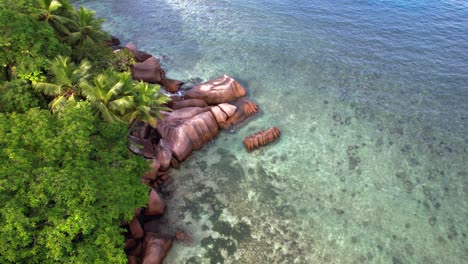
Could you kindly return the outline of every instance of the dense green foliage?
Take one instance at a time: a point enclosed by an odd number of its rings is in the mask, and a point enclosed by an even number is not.
[[[43,22],[33,20],[33,18],[29,16],[18,14],[13,11],[0,9],[0,65],[3,69],[3,75],[1,79],[8,80],[18,77],[23,79],[32,80],[38,80],[42,74],[43,69],[46,68],[49,60],[60,54],[68,55],[71,51],[71,48],[61,43],[54,33],[53,29]]]
[[[135,156],[127,150],[127,125],[136,120],[155,125],[162,105],[169,99],[159,93],[159,86],[133,81],[127,71],[134,61],[129,52],[116,55],[103,42],[108,36],[101,28],[102,20],[95,17],[94,12],[83,8],[75,9],[68,0],[0,0],[0,263],[126,263],[119,223],[132,217],[134,208],[145,205],[148,190],[138,179],[149,167],[143,158]],[[117,71],[111,65],[116,65]]]
[[[0,115],[0,168],[0,209],[0,262],[22,262],[41,263],[50,262],[71,263],[119,263],[125,258],[122,248],[124,238],[120,236],[119,224],[122,219],[129,219],[136,205],[144,205],[146,189],[139,181],[139,175],[148,167],[146,162],[136,158],[129,158],[125,140],[126,127],[116,124],[105,124],[94,118],[87,103],[83,102],[74,107],[67,108],[64,113],[58,117],[45,110],[32,109],[23,114]]]

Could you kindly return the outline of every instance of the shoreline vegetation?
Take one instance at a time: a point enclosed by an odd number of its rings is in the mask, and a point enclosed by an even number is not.
[[[95,17],[95,13],[82,7],[76,8],[67,0],[7,1],[0,2],[0,60],[1,64],[0,89],[0,166],[0,195],[1,199],[0,228],[0,262],[97,263],[161,263],[174,240],[191,240],[183,230],[170,235],[159,231],[156,220],[162,216],[166,207],[161,194],[172,181],[169,169],[178,167],[191,153],[214,139],[222,129],[232,129],[259,111],[258,106],[246,98],[247,90],[234,79],[226,75],[210,81],[181,89],[184,82],[167,78],[156,57],[138,49],[133,45],[120,46],[120,41],[102,30],[103,20]],[[253,135],[244,146],[250,150],[276,140],[280,133],[277,128]],[[160,91],[162,86],[166,93]]]

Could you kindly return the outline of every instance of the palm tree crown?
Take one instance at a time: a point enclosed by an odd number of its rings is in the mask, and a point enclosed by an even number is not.
[[[82,93],[81,86],[86,82],[89,76],[88,72],[92,65],[87,60],[83,60],[78,66],[71,62],[68,57],[57,56],[51,64],[50,71],[51,69],[51,82],[34,82],[33,87],[46,95],[56,97],[50,102],[49,106],[53,112],[57,112],[63,109],[68,104],[73,104],[82,97]]]

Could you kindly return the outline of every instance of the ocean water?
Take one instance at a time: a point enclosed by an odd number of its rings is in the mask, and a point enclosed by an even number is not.
[[[196,152],[173,173],[174,183],[167,196],[168,210],[160,228],[169,234],[180,228],[191,234],[192,242],[175,243],[164,263],[468,263],[468,2],[463,0],[296,0],[94,0],[74,2],[96,10],[98,15],[108,19],[104,27],[125,42],[132,41],[141,49],[154,54],[160,58],[170,78],[192,81],[205,81],[226,74],[236,78],[248,89],[250,98],[261,106],[261,113],[236,130],[222,132],[215,141]],[[255,132],[273,126],[281,127],[282,137],[278,142],[251,153],[243,150],[242,139]]]

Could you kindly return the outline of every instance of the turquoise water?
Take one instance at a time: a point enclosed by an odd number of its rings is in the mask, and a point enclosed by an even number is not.
[[[133,41],[140,48],[160,57],[169,77],[184,80],[197,79],[208,80],[226,73],[237,79],[248,88],[251,99],[260,105],[262,113],[238,129],[221,133],[215,141],[196,153],[172,174],[176,182],[167,197],[169,209],[164,221],[168,234],[176,229],[186,229],[193,237],[192,243],[176,243],[164,263],[466,263],[468,259],[468,128],[468,1],[404,0],[334,1],[238,0],[98,0],[77,2],[96,10],[99,16],[107,18],[105,28],[126,42]],[[242,137],[272,126],[280,127],[283,133],[280,142],[248,154],[242,147]]]

